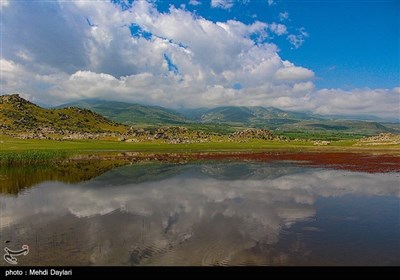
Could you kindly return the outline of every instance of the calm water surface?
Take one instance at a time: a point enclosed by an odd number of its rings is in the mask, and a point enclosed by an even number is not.
[[[99,167],[98,171],[88,168],[96,164],[59,168],[29,169],[17,168],[0,170],[0,182],[3,186],[0,195],[0,252],[6,247],[19,250],[24,243],[30,246],[30,254],[18,257],[19,265],[400,265],[400,226],[399,173],[366,173],[302,166],[293,162],[256,163],[252,162],[211,162],[199,164],[179,164],[143,163],[124,166],[111,165]],[[7,265],[2,258],[0,265]]]

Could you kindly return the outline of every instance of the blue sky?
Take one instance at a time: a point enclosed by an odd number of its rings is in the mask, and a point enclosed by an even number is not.
[[[392,87],[399,86],[400,63],[399,59],[400,13],[400,5],[398,1],[364,1],[360,0],[342,1],[327,0],[311,1],[273,1],[273,5],[268,5],[268,0],[254,0],[250,1],[234,1],[232,7],[227,9],[220,8],[214,9],[206,4],[196,6],[186,5],[185,8],[215,22],[236,19],[249,25],[256,20],[268,22],[272,20],[284,24],[294,31],[302,26],[309,35],[302,46],[296,49],[286,41],[286,38],[275,38],[271,40],[278,43],[281,56],[295,63],[314,70],[317,76],[316,84],[321,87],[338,87],[348,89],[362,87]],[[160,1],[156,3],[160,11],[167,12],[171,4],[179,8],[182,4],[188,4],[187,0],[179,1]],[[288,19],[282,19],[278,16],[283,13],[287,13]],[[198,1],[205,3],[211,1]]]
[[[339,87],[348,89],[360,87],[394,87],[399,85],[400,63],[399,59],[400,9],[399,2],[371,1],[351,1],[326,1],[301,3],[297,2],[283,2],[282,6],[289,11],[294,22],[299,22],[311,35],[302,47],[295,51],[282,46],[282,56],[315,70],[319,79],[315,82],[321,87]]]
[[[202,1],[196,0],[162,1],[158,0],[72,1],[1,1],[2,18],[1,93],[17,92],[33,101],[50,104],[56,104],[84,98],[100,98],[159,105],[172,108],[230,105],[271,106],[294,111],[308,111],[321,114],[367,114],[398,119],[400,98],[399,67],[400,5],[398,1],[331,1],[215,0]]]

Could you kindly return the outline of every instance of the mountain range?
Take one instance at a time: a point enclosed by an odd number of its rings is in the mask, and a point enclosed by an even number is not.
[[[88,109],[118,123],[129,125],[166,125],[164,124],[174,125],[185,124],[191,121],[186,117],[172,110],[157,106],[147,106],[115,101],[108,101],[92,99],[88,99],[69,103],[58,106],[55,108],[61,109],[59,108],[74,107]]]
[[[204,127],[215,125],[222,127],[233,127],[237,128],[244,127],[263,128],[283,133],[290,133],[297,134],[306,132],[309,133],[336,133],[362,135],[371,135],[385,132],[400,133],[400,125],[397,123],[386,123],[368,120],[357,120],[357,116],[344,116],[341,120],[340,116],[324,116],[308,113],[287,111],[272,107],[264,107],[256,106],[252,107],[238,106],[224,106],[213,108],[203,108],[172,110],[157,106],[148,106],[123,102],[90,99],[73,102],[59,106],[57,108],[63,108],[72,106],[82,108],[89,109],[113,121],[124,124],[134,126],[152,126],[175,125],[198,127],[201,125]]]
[[[64,104],[55,108],[42,108],[14,94],[0,96],[0,129],[5,129],[9,131],[31,131],[36,129],[50,131],[109,132],[125,132],[131,126],[136,127],[153,128],[163,126],[182,126],[197,130],[226,134],[245,128],[259,128],[271,130],[275,133],[291,137],[317,137],[322,134],[329,135],[332,140],[350,136],[355,137],[379,134],[383,132],[400,133],[400,123],[387,123],[372,121],[334,119],[309,113],[286,111],[271,107],[263,107],[225,106],[213,108],[203,108],[174,110],[156,106],[149,106],[122,102],[91,99]]]

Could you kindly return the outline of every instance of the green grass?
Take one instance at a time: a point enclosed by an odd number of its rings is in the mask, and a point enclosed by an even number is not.
[[[290,132],[283,132],[275,131],[273,132],[277,135],[281,135],[289,138],[290,139],[300,139],[321,140],[331,141],[346,140],[354,140],[359,139],[365,136],[365,134],[344,133],[342,132],[302,132],[298,131]]]
[[[50,140],[28,139],[19,139],[0,135],[0,151],[16,151],[39,150],[45,150],[84,151],[172,151],[191,151],[230,150],[245,150],[254,149],[258,150],[267,149],[304,149],[302,148],[333,149],[339,147],[358,148],[353,146],[357,141],[350,139],[332,142],[330,146],[314,146],[312,141],[303,140],[286,142],[284,141],[274,141],[254,140],[247,142],[213,142],[203,143],[181,144],[169,144],[155,141],[140,143],[131,143],[115,141],[97,140],[88,140],[60,141]],[[387,145],[381,147],[394,148],[400,148],[400,145]],[[382,146],[375,146],[378,148]]]
[[[139,152],[166,153],[224,152],[237,152],[242,151],[249,152],[272,151],[284,151],[301,152],[305,151],[334,152],[340,151],[357,152],[381,152],[393,154],[400,154],[400,145],[362,146],[354,146],[357,140],[343,140],[331,142],[329,146],[315,146],[312,141],[303,140],[286,142],[282,141],[274,141],[254,140],[247,142],[216,142],[184,144],[168,144],[160,142],[130,143],[114,141],[90,140],[62,141],[30,139],[18,139],[7,136],[0,135],[0,165],[19,165],[45,164],[59,161],[76,154],[85,154],[89,153],[130,151]]]
[[[25,139],[17,139],[9,137],[0,137],[0,151],[16,151],[39,150],[46,150],[83,151],[167,151],[179,151],[186,152],[194,151],[227,150],[242,150],[257,149],[280,148],[293,148],[307,146],[312,146],[311,142],[304,141],[300,142],[290,142],[268,141],[255,140],[253,141],[240,143],[238,142],[215,142],[203,143],[181,144],[169,144],[160,142],[130,143],[114,141],[92,140],[59,141],[51,140]]]
[[[25,165],[50,164],[59,161],[65,160],[68,156],[68,152],[64,150],[28,150],[24,151],[0,151],[0,166],[12,166]]]

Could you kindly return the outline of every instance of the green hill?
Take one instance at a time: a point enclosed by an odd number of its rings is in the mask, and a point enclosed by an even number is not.
[[[271,125],[297,122],[299,120],[318,119],[306,113],[290,112],[271,107],[247,107],[241,106],[237,107],[233,106],[224,106],[211,109],[200,109],[188,110],[182,111],[186,116],[196,121],[203,123],[228,123],[236,125],[240,124],[248,126]]]
[[[385,125],[374,121],[350,120],[341,120],[338,116],[333,119],[316,115],[306,113],[286,111],[271,107],[245,107],[225,106],[211,109],[205,108],[181,111],[185,116],[197,122],[205,124],[216,124],[239,127],[246,127],[263,128],[271,130],[277,133],[295,138],[313,138],[317,139],[321,138],[336,139],[359,137],[384,133],[399,133],[400,127],[398,124]]]
[[[359,138],[366,136],[376,135],[382,133],[398,133],[400,130],[397,130],[400,126],[393,124],[393,127],[388,127],[382,124],[376,122],[366,121],[335,120],[334,120],[305,120],[290,124],[284,124],[276,128],[273,132],[294,138],[322,139],[333,140],[337,140],[347,138]]]
[[[40,131],[43,133],[59,133],[64,131],[73,132],[86,132],[90,133],[101,132],[125,132],[128,127],[113,122],[98,114],[86,109],[71,107],[59,109],[44,109],[22,98],[16,93],[11,95],[4,95],[0,96],[0,130],[11,132],[29,132]]]
[[[139,126],[144,125],[177,125],[190,123],[191,121],[180,114],[172,110],[157,106],[147,106],[122,102],[98,100],[83,100],[61,105],[56,108],[70,107],[70,106],[88,109],[101,115],[111,120],[122,124]]]
[[[97,100],[83,100],[58,106],[62,108],[71,106],[89,109],[105,117],[117,122],[138,127],[143,127],[147,126],[158,127],[168,125],[175,125],[184,126],[194,130],[200,130],[225,134],[245,128],[252,128],[267,129],[279,134],[295,138],[331,139],[356,138],[383,133],[398,133],[400,130],[400,126],[397,124],[388,125],[373,121],[351,120],[340,120],[339,117],[332,119],[308,113],[294,112],[286,111],[271,107],[264,107],[256,106],[252,107],[238,106],[225,106],[213,108],[182,109],[178,112],[171,109],[155,106],[147,106],[122,102]]]

